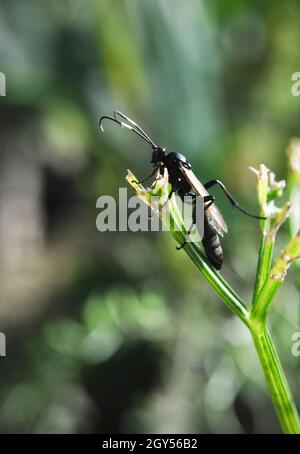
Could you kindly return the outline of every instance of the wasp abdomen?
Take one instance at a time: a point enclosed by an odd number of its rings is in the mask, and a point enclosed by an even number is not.
[[[220,242],[219,237],[213,225],[209,221],[205,215],[204,224],[204,234],[202,240],[203,246],[207,257],[209,261],[217,270],[221,269],[223,262],[223,251]]]

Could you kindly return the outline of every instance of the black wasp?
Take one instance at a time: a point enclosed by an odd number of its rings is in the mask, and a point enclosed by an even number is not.
[[[156,145],[140,126],[131,119],[119,111],[114,111],[114,116],[109,116],[105,115],[100,118],[99,124],[102,130],[102,121],[105,119],[110,120],[116,123],[120,126],[129,129],[151,145],[153,151],[151,162],[155,169],[150,176],[138,183],[143,183],[152,177],[158,172],[163,173],[164,168],[167,168],[171,190],[169,197],[176,191],[182,200],[187,196],[191,197],[194,209],[196,206],[197,197],[202,197],[204,205],[204,233],[202,239],[203,246],[207,257],[209,261],[217,270],[221,269],[223,262],[223,253],[219,238],[219,235],[223,236],[228,230],[227,226],[219,210],[214,203],[215,197],[209,194],[207,190],[215,185],[219,185],[228,199],[232,206],[237,208],[245,214],[256,219],[265,219],[249,213],[240,206],[225,186],[220,180],[214,179],[202,184],[193,172],[190,164],[184,155],[174,152],[166,153],[166,148],[161,146]],[[193,210],[192,219],[193,223],[187,232],[187,238],[190,234],[196,222],[196,209]],[[182,245],[176,249],[180,250],[187,242],[185,239]],[[191,192],[193,188],[194,192]]]

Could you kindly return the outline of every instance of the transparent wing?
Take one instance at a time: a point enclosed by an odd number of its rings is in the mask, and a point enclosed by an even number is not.
[[[210,222],[212,223],[218,233],[223,236],[223,234],[228,232],[228,228],[221,213],[217,207],[214,202],[206,211],[206,213]],[[192,170],[187,168],[181,164],[180,166],[180,170],[184,177],[194,189],[195,193],[200,196],[203,197],[209,194],[205,188],[199,180],[195,175]]]

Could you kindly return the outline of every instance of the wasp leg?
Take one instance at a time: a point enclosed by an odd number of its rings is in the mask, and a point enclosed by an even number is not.
[[[208,203],[205,205],[204,206],[204,211],[206,211],[215,201],[215,197],[210,195],[204,197],[204,203]]]
[[[160,167],[156,167],[154,170],[149,176],[142,180],[136,181],[133,182],[137,184],[142,184],[144,183],[154,176],[156,172],[159,168]]]
[[[173,185],[168,195],[168,196],[167,200],[163,203],[162,207],[163,207],[168,203],[171,198],[174,192],[175,193],[178,189],[178,183],[177,183]]]
[[[164,208],[165,206],[170,200],[174,192],[175,192],[174,189],[171,189],[168,195],[168,196],[167,200],[163,203],[161,207]]]
[[[196,225],[196,212],[197,211],[193,210],[193,217],[191,226],[189,228],[186,233],[184,241],[181,245],[176,247],[177,251],[183,248],[186,244],[187,243],[187,239],[190,235],[192,230],[193,230],[194,225]],[[215,199],[215,197],[211,195],[208,195],[203,197],[203,203],[207,205],[204,206],[204,211],[205,211],[214,203]],[[181,194],[183,197],[187,195],[191,197],[192,197],[192,204],[195,206],[198,195],[191,193],[187,193],[185,194]]]
[[[189,192],[185,193],[182,193],[178,192],[179,195],[182,201],[183,202],[189,204],[195,205],[196,199],[202,196]],[[215,197],[211,195],[209,195],[202,197],[203,199],[204,207],[204,211],[206,211],[215,201]],[[185,198],[187,197],[192,199],[191,202]]]
[[[189,192],[182,192],[178,191],[178,194],[182,201],[182,202],[190,205],[194,205],[196,200],[197,195],[193,193]]]
[[[182,244],[181,245],[176,247],[177,251],[181,250],[186,244],[187,243],[187,239],[191,233],[191,231],[192,231],[195,224],[193,223],[195,222],[193,222],[187,231],[186,234],[185,238]]]
[[[232,206],[240,210],[241,212],[250,217],[258,219],[267,219],[250,213],[239,205],[238,203],[232,195],[225,186],[220,180],[214,179],[215,180],[211,180],[204,184],[204,188],[208,189],[215,185],[219,185],[228,199]]]

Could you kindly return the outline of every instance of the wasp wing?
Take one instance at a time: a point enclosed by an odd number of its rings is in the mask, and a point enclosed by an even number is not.
[[[206,214],[218,233],[223,236],[223,234],[228,232],[227,226],[221,213],[217,207],[214,202],[205,212]],[[202,197],[209,195],[209,194],[205,188],[196,176],[192,170],[188,168],[181,164],[180,166],[180,170],[184,177],[188,182],[194,189],[196,194]]]

